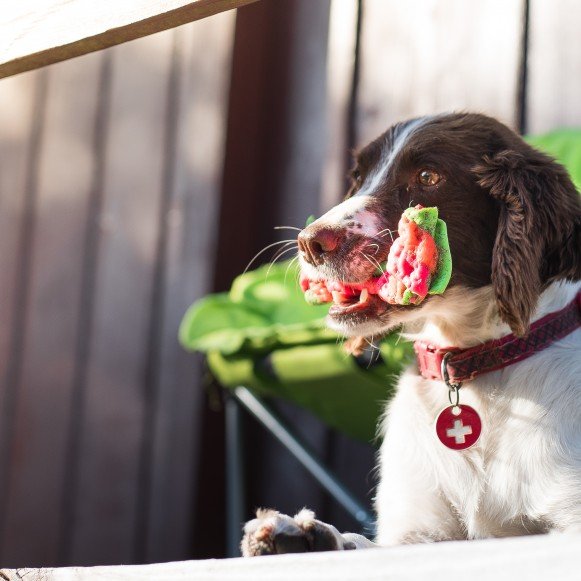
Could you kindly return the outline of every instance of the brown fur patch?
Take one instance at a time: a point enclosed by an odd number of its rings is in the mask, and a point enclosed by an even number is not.
[[[486,157],[474,170],[479,178],[479,184],[489,190],[490,195],[500,202],[500,213],[492,264],[492,282],[500,314],[503,320],[510,325],[515,334],[522,336],[528,331],[531,316],[540,294],[547,284],[558,279],[578,280],[581,276],[581,199],[565,169],[550,158],[528,146],[523,142],[518,149],[504,150],[491,157]]]

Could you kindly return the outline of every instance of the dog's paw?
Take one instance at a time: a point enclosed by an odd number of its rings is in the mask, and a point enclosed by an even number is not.
[[[339,550],[347,550],[355,548],[354,544],[348,541],[332,526],[317,520],[313,512],[307,509],[302,509],[294,518],[269,509],[259,509],[256,514],[256,518],[246,523],[241,544],[241,552],[244,557],[279,554]]]

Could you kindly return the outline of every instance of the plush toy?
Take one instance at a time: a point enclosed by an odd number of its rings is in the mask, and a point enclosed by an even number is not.
[[[306,301],[315,304],[334,302],[341,304],[348,304],[352,302],[365,303],[369,294],[375,294],[388,304],[413,305],[420,304],[428,294],[442,294],[450,281],[452,269],[452,262],[448,242],[446,225],[438,216],[438,211],[436,207],[425,208],[420,205],[405,210],[398,224],[398,237],[392,243],[384,270],[364,283],[351,284],[336,281],[320,280],[314,281],[304,277],[300,278]]]
[[[425,208],[419,205],[414,208],[409,208],[403,213],[398,226],[399,237],[394,241],[388,255],[385,272],[377,282],[377,293],[383,300],[391,304],[407,305],[420,303],[429,294],[438,294],[444,291],[450,279],[452,266],[445,222],[438,218],[438,211],[436,207]]]

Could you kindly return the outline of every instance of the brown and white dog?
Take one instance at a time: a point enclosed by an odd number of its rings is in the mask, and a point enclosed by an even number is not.
[[[400,325],[408,338],[426,340],[435,345],[465,348],[510,334],[524,336],[534,321],[571,303],[581,288],[581,199],[564,167],[533,148],[500,122],[479,114],[448,114],[411,120],[396,125],[357,153],[348,198],[302,231],[298,238],[301,268],[310,278],[364,283],[375,270],[374,262],[385,262],[401,213],[411,205],[437,206],[447,226],[453,262],[453,277],[443,296],[429,296],[420,306],[402,307],[388,304],[371,294],[361,302],[332,304],[327,324],[347,336],[377,337]],[[413,365],[402,374],[395,397],[389,402],[381,428],[383,442],[379,455],[380,479],[376,495],[377,533],[375,543],[357,534],[340,533],[305,509],[294,517],[263,509],[245,526],[241,552],[246,556],[294,551],[339,550],[417,542],[496,537],[556,531],[581,531],[581,329],[576,330],[530,358],[465,382],[461,390],[463,402],[478,410],[482,419],[482,434],[476,446],[460,452],[446,448],[434,436],[434,419],[447,402],[447,388],[442,381],[424,379]]]

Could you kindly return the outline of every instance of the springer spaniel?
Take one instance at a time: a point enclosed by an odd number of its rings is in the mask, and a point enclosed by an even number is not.
[[[481,417],[482,432],[475,446],[462,450],[449,449],[434,434],[434,420],[448,404],[448,388],[441,379],[425,379],[414,364],[404,371],[381,424],[382,445],[379,454],[380,479],[376,494],[377,532],[375,542],[353,533],[341,534],[305,508],[292,518],[272,510],[258,510],[256,519],[246,523],[241,548],[244,556],[290,552],[355,549],[396,544],[581,530],[581,332],[579,325],[581,278],[581,199],[565,169],[548,156],[534,149],[501,123],[484,115],[463,113],[424,117],[397,124],[357,153],[347,199],[304,229],[298,237],[302,273],[313,279],[359,283],[368,280],[376,268],[362,255],[364,249],[382,264],[386,259],[392,239],[384,233],[395,231],[402,212],[411,205],[436,206],[447,225],[454,270],[448,289],[440,296],[428,296],[420,306],[390,305],[371,294],[359,302],[332,304],[327,325],[349,337],[377,337],[401,325],[406,337],[444,348],[464,349],[507,336],[527,337],[532,323],[571,304],[576,323],[547,347],[522,360],[476,376],[455,393]]]

